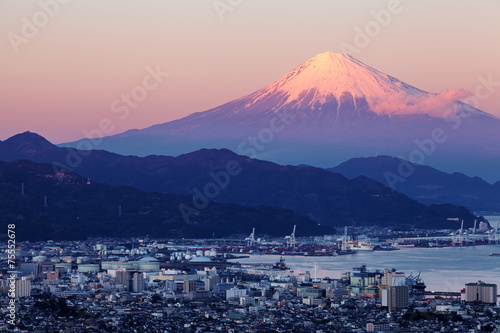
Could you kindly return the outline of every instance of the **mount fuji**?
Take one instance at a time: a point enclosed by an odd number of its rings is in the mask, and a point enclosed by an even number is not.
[[[66,147],[103,149],[118,153],[142,156],[153,154],[176,155],[203,148],[227,148],[240,154],[286,164],[307,164],[324,167],[328,167],[354,157],[364,157],[382,154],[398,157],[419,164],[426,164],[451,172],[458,171],[496,182],[500,160],[500,119],[461,101],[470,94],[462,89],[446,90],[440,93],[430,93],[414,87],[365,64],[350,55],[326,52],[319,54],[295,68],[273,83],[248,95],[209,110],[192,114],[186,117],[140,130],[132,130],[108,137],[82,140],[61,145]]]

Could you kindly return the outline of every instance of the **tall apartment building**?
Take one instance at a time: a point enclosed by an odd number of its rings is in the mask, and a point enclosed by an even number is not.
[[[478,281],[477,283],[467,283],[465,287],[465,302],[485,303],[490,304],[497,304],[497,284],[489,284],[482,281]]]
[[[403,309],[409,307],[409,290],[408,286],[382,286],[380,291],[381,293],[382,306],[386,306],[390,311],[394,311]]]
[[[391,286],[402,286],[406,285],[406,277],[405,273],[401,272],[398,272],[394,270],[385,269],[383,275],[381,279],[381,283],[382,285]]]
[[[130,279],[130,271],[122,270],[124,271],[118,271],[116,272],[115,283],[118,284],[126,285],[127,287]]]
[[[135,293],[141,292],[145,290],[144,276],[142,272],[134,272],[132,276],[131,282],[131,286],[130,290]]]
[[[205,290],[208,291],[212,291],[219,282],[219,276],[217,275],[209,275],[204,278],[204,282]]]
[[[31,281],[29,280],[24,277],[15,281],[15,296],[18,297],[30,297],[31,295]]]
[[[195,280],[184,280],[183,283],[183,292],[186,293],[192,292],[196,291],[196,285],[197,281]]]

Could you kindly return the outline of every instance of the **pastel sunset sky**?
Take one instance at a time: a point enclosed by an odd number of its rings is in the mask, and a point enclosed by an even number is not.
[[[473,95],[482,81],[490,79],[494,84],[482,89],[479,108],[500,117],[500,0],[494,0],[255,0],[194,0],[190,1],[172,0],[0,0],[0,141],[25,130],[39,133],[54,143],[72,141],[84,137],[83,132],[97,127],[104,118],[112,120],[112,134],[174,120],[195,112],[206,110],[252,92],[274,81],[294,67],[321,52],[341,52],[346,44],[356,47],[351,54],[370,66],[426,91],[435,92],[455,88],[468,89]],[[148,70],[158,68],[169,73],[122,119],[111,110],[113,102],[136,87],[141,86]],[[356,38],[357,31],[372,27],[377,23],[380,29],[370,32],[373,36],[362,46]],[[374,13],[387,12],[389,7],[396,10],[382,25],[376,21]],[[25,25],[38,24],[34,31]],[[44,3],[50,12],[51,16],[44,13]]]

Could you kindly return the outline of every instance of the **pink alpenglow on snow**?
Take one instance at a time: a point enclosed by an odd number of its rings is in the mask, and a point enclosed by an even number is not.
[[[455,108],[454,103],[460,99],[467,97],[471,94],[463,89],[450,89],[437,94],[425,92],[366,65],[349,54],[326,52],[316,56],[295,68],[278,80],[268,86],[242,98],[242,100],[250,99],[251,103],[244,105],[248,107],[255,103],[279,95],[283,97],[270,109],[276,110],[289,107],[315,109],[321,110],[323,104],[336,99],[339,106],[341,96],[349,93],[354,99],[354,105],[358,99],[366,100],[370,109],[377,114],[386,115],[427,114],[434,117],[446,117],[454,114]]]
[[[349,55],[327,52],[319,54],[295,68],[274,82],[252,93],[206,111],[195,113],[181,119],[152,126],[146,129],[129,131],[102,139],[99,148],[126,154],[161,154],[176,155],[203,148],[228,148],[241,154],[288,164],[310,164],[318,166],[331,166],[353,157],[381,154],[405,157],[419,164],[433,162],[435,167],[444,170],[468,172],[473,175],[483,175],[490,178],[496,172],[492,162],[481,164],[484,172],[470,162],[482,156],[492,154],[500,160],[499,146],[500,120],[493,116],[461,101],[470,95],[465,89],[451,89],[436,93],[426,92],[371,67]],[[75,146],[79,143],[69,143],[68,146]]]

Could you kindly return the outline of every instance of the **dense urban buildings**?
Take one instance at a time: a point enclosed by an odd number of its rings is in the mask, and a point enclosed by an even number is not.
[[[435,332],[447,327],[456,332],[470,332],[471,327],[482,328],[476,332],[500,331],[500,309],[496,303],[496,285],[483,282],[468,283],[461,295],[458,291],[439,295],[425,294],[425,285],[419,277],[391,268],[370,269],[366,266],[347,268],[345,273],[329,278],[317,278],[315,272],[295,272],[287,267],[286,256],[274,263],[238,263],[227,258],[238,257],[222,251],[225,247],[206,247],[140,239],[121,240],[102,239],[89,241],[20,243],[16,253],[19,263],[17,269],[1,266],[2,275],[0,282],[2,312],[8,315],[10,300],[15,299],[15,322],[0,322],[0,329],[4,331],[16,329],[27,332],[238,332],[268,331],[285,332],[406,332],[414,331]],[[15,295],[9,295],[11,288],[9,276],[15,275],[14,283]]]

